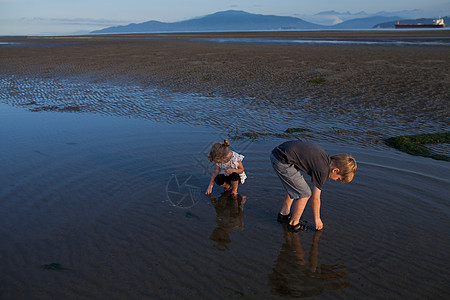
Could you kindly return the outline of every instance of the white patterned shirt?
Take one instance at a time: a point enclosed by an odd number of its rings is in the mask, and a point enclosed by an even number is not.
[[[237,153],[231,150],[232,154],[232,155],[229,161],[225,163],[216,163],[216,164],[220,169],[220,170],[219,174],[223,174],[226,176],[230,175],[225,171],[228,169],[238,169],[239,163],[240,162],[244,159],[244,156]],[[240,174],[240,180],[243,185],[244,182],[247,177],[244,171]]]

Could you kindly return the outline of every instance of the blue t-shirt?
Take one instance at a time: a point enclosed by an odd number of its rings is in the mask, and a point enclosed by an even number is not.
[[[321,189],[329,175],[331,159],[324,149],[320,146],[311,142],[305,141],[288,141],[274,148],[272,153],[276,159],[285,164],[293,164],[295,168],[311,176],[311,181],[317,188]]]

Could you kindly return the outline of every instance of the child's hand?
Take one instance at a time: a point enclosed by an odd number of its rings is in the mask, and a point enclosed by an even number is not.
[[[235,169],[230,169],[232,168],[228,169],[225,171],[229,174],[233,174],[231,173],[235,172]]]
[[[205,194],[208,195],[210,195],[212,192],[213,187],[212,186],[208,186],[208,187]]]
[[[323,221],[322,223],[321,219],[317,219],[319,220],[315,220],[316,230],[322,230],[323,228]]]

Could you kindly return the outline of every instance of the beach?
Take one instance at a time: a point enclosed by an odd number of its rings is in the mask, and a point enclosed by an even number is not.
[[[314,114],[318,111],[328,119],[337,118],[336,127],[349,120],[374,123],[365,125],[375,132],[387,135],[413,134],[448,128],[449,120],[449,89],[448,46],[425,46],[420,43],[434,40],[448,42],[449,31],[426,31],[413,38],[413,33],[383,32],[351,33],[340,32],[310,33],[248,33],[234,34],[134,35],[43,38],[8,38],[9,42],[18,43],[0,49],[0,61],[4,74],[36,75],[46,78],[76,78],[85,82],[106,83],[133,85],[146,88],[156,88],[186,94],[199,94],[206,97],[218,97],[251,102],[252,106],[266,107],[276,105],[285,112],[302,110],[303,114]],[[324,35],[339,43],[333,44],[301,44],[230,42],[209,42],[211,38],[239,38],[244,39],[323,40]],[[64,109],[103,111],[106,105],[95,101]],[[193,117],[192,110],[183,110],[184,119],[196,119],[199,113],[207,116],[209,108],[205,102],[205,108]],[[384,44],[391,40],[417,42],[410,46],[393,46]],[[380,42],[376,44],[340,44],[339,41]],[[55,103],[36,103],[35,109],[46,109]],[[121,97],[122,106],[136,105],[127,101],[127,97]],[[379,142],[380,136],[370,136],[371,142]],[[389,128],[395,132],[384,132],[385,128]],[[387,122],[397,126],[384,126]],[[374,124],[380,120],[384,124]],[[116,113],[122,113],[115,107]],[[361,136],[355,131],[354,136]]]
[[[46,38],[10,38],[11,42],[24,43],[24,47],[1,47],[1,63],[3,71],[17,73],[40,73],[44,76],[55,74],[84,75],[93,73],[99,75],[100,79],[139,84],[146,86],[156,86],[177,91],[236,98],[279,99],[290,101],[301,99],[314,99],[314,105],[331,106],[337,102],[343,107],[359,104],[370,108],[387,106],[414,114],[425,106],[434,111],[448,100],[448,47],[413,46],[405,47],[384,46],[384,42],[374,46],[345,44],[326,45],[314,44],[291,45],[270,43],[212,43],[204,40],[216,38],[275,38],[288,40],[299,36],[303,39],[321,39],[325,36],[340,40],[373,41],[395,39],[399,33],[389,32],[360,34],[336,32],[307,33],[239,34],[131,35]],[[450,35],[448,31],[436,32],[423,32],[423,37],[414,39],[423,42],[430,38],[448,40]],[[308,81],[319,77],[326,78],[326,84],[316,85]],[[406,42],[411,32],[402,34]],[[441,118],[441,114],[434,117]]]
[[[0,299],[292,299],[296,298],[339,299],[445,298],[450,267],[447,250],[450,246],[450,206],[447,200],[450,163],[407,154],[384,145],[384,138],[407,134],[443,132],[450,130],[449,31],[306,32],[159,34],[52,37],[0,37],[0,146],[2,170],[0,180],[0,245],[1,269]],[[289,139],[311,140],[323,146],[330,154],[350,152],[359,163],[355,181],[346,185],[328,181],[322,194],[323,231],[306,230],[298,233],[287,232],[285,226],[276,222],[284,191],[271,166],[268,155],[275,146]],[[213,168],[206,157],[212,142],[230,139],[232,149],[244,155],[244,165],[248,178],[235,200],[215,188],[211,199],[204,194]],[[438,144],[433,149],[449,156],[449,144]],[[314,223],[309,203],[303,218],[309,225]]]

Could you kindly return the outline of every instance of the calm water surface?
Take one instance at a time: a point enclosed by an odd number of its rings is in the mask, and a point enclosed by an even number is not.
[[[275,220],[284,194],[279,180],[271,169],[268,156],[272,148],[287,139],[268,135],[254,140],[246,138],[231,141],[232,148],[246,156],[244,164],[249,179],[240,188],[241,197],[234,201],[216,189],[211,199],[204,195],[212,169],[207,160],[207,153],[211,143],[235,133],[236,127],[219,127],[211,120],[194,119],[177,110],[191,97],[194,110],[201,102],[195,96],[167,95],[157,90],[128,95],[129,100],[119,101],[111,87],[90,84],[85,90],[49,84],[47,79],[39,85],[34,80],[17,82],[15,95],[11,90],[14,86],[7,84],[8,92],[0,93],[0,161],[2,168],[0,175],[0,299],[119,299],[278,299],[308,297],[320,299],[439,299],[447,297],[450,274],[450,261],[447,253],[450,246],[449,163],[405,154],[380,144],[368,144],[366,135],[347,143],[329,133],[301,137],[319,143],[330,153],[349,152],[357,158],[359,168],[354,182],[346,185],[329,181],[325,184],[322,200],[322,218],[326,228],[321,232],[308,230],[297,233],[288,232]],[[96,103],[97,99],[105,101],[104,111],[100,105],[84,114],[73,108],[81,103]],[[259,119],[263,115],[260,110],[253,118],[271,130],[280,131],[282,122],[269,122]],[[309,204],[304,215],[306,221],[313,222]],[[46,107],[57,106],[46,110],[39,106],[39,97],[44,98]],[[327,128],[328,124],[317,118],[315,126]],[[135,106],[130,105],[135,94],[138,98]],[[386,128],[389,133],[398,129]]]
[[[222,43],[265,43],[274,44],[272,43],[281,44],[310,44],[333,45],[358,45],[381,46],[450,46],[450,38],[438,36],[434,37],[402,37],[397,37],[319,37],[314,38],[304,37],[282,38],[217,38],[199,38],[194,40],[208,41]]]

